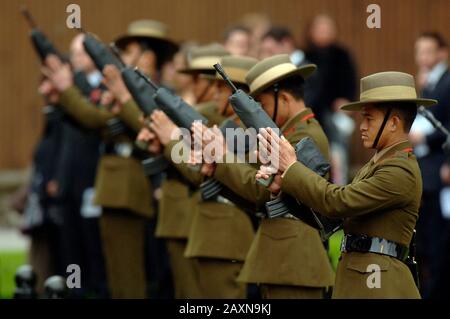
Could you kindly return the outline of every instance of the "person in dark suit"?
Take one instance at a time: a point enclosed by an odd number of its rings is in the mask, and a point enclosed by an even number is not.
[[[96,131],[87,129],[82,126],[68,116],[63,120],[62,135],[61,155],[56,167],[56,174],[53,186],[60,205],[62,218],[61,231],[63,251],[62,255],[64,267],[62,275],[67,275],[66,269],[69,264],[78,264],[83,272],[80,289],[72,289],[71,293],[76,297],[97,297],[104,298],[108,296],[108,292],[103,252],[100,238],[99,221],[101,210],[99,206],[93,205],[94,189],[93,190],[99,156],[100,138]],[[70,58],[74,73],[74,81],[84,96],[94,104],[99,104],[102,90],[101,86],[102,74],[96,70],[92,61],[84,50],[83,45],[84,34],[79,34],[73,40],[70,47]]]
[[[446,271],[444,261],[445,256],[450,248],[448,241],[449,220],[443,217],[441,206],[444,199],[443,191],[443,183],[440,176],[440,168],[445,164],[445,155],[442,149],[442,145],[446,138],[440,131],[435,129],[427,120],[419,116],[416,120],[412,130],[411,139],[414,144],[423,179],[423,192],[421,210],[417,230],[418,261],[421,267],[422,291],[424,298],[430,298],[441,296],[448,289],[443,289],[441,277]],[[423,98],[437,99],[439,103],[429,109],[434,115],[446,128],[450,130],[450,73],[447,62],[447,46],[442,36],[437,33],[427,32],[419,36],[415,45],[415,57],[418,68],[417,81]]]
[[[325,132],[330,139],[332,168],[331,177],[334,183],[343,185],[348,183],[348,156],[351,136],[354,130],[354,122],[350,116],[340,110],[341,106],[356,98],[357,74],[355,64],[349,51],[337,42],[337,29],[335,23],[328,15],[317,15],[306,29],[306,45],[305,54],[307,59],[318,66],[316,91],[314,89],[311,104],[318,120],[324,128]]]

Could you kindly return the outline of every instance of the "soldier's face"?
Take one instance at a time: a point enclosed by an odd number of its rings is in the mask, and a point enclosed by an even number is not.
[[[274,94],[270,92],[271,93],[262,93],[257,96],[256,100],[260,102],[264,110],[269,116],[272,120],[274,115],[275,109],[275,103]],[[275,124],[280,127],[286,122],[289,116],[289,112],[288,107],[281,98],[281,94],[279,94],[278,99],[278,106],[277,115],[275,120]]]
[[[210,79],[206,78],[201,75],[197,75],[195,78],[194,83],[194,94],[197,100],[197,103],[200,103],[210,101],[214,98],[216,88],[214,84]]]
[[[130,42],[121,53],[121,57],[123,61],[126,65],[135,66],[136,66],[139,58],[142,53],[142,52],[141,48],[137,42]]]
[[[382,124],[385,115],[382,110],[377,108],[372,105],[364,106],[361,113],[362,119],[360,126],[361,137],[363,144],[364,148],[372,148],[375,139]],[[383,134],[380,139],[378,145],[382,145]]]

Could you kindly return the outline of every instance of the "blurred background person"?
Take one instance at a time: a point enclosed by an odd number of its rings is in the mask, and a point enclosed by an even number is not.
[[[271,21],[267,14],[261,13],[250,13],[245,15],[241,18],[240,25],[246,28],[250,31],[250,47],[248,52],[248,56],[254,57],[258,58],[260,50],[260,46],[263,35],[267,33],[273,23]]]
[[[297,66],[304,65],[306,61],[304,52],[298,48],[295,40],[293,35],[289,29],[285,27],[279,26],[273,26],[262,36],[259,55],[259,59],[264,59],[270,57],[274,55],[283,54],[288,54],[293,64]]]
[[[100,138],[96,132],[85,128],[67,116],[63,123],[61,153],[56,168],[56,177],[51,186],[60,205],[62,220],[62,238],[63,260],[65,267],[71,264],[78,264],[83,271],[82,288],[70,290],[75,297],[108,297],[105,267],[102,247],[100,239],[99,220],[101,213],[101,208],[93,204],[93,199],[95,195],[94,184],[99,156]],[[83,46],[84,34],[79,34],[73,38],[70,47],[70,62],[73,69],[74,81],[84,96],[94,104],[99,105],[102,90],[101,85],[102,75],[96,68],[93,62],[85,51]],[[61,275],[67,275],[65,270]]]
[[[194,80],[191,74],[182,73],[177,71],[178,70],[186,69],[188,66],[188,58],[189,52],[197,45],[193,42],[187,42],[180,45],[180,49],[174,56],[172,60],[164,65],[161,72],[162,76],[160,81],[168,87],[176,92],[185,101],[190,105],[194,105],[196,100],[194,92]]]
[[[21,231],[30,237],[31,241],[28,256],[28,261],[37,276],[36,290],[38,294],[44,293],[44,283],[47,278],[57,273],[61,274],[65,270],[62,262],[61,231],[62,220],[56,203],[54,183],[56,164],[59,160],[62,141],[63,112],[54,106],[59,102],[59,94],[48,79],[42,77],[39,84],[38,93],[43,97],[45,106],[42,110],[44,117],[44,127],[34,152],[32,166],[32,171],[29,184],[15,193],[11,201],[12,208],[23,215]]]
[[[441,146],[446,140],[444,135],[433,127],[430,122],[419,114],[411,130],[410,139],[415,147],[415,151],[421,170],[423,181],[422,203],[417,226],[417,244],[418,260],[420,264],[422,277],[422,297],[429,298],[448,296],[448,275],[444,274],[448,271],[448,257],[450,253],[449,238],[449,224],[450,212],[448,206],[450,199],[449,188],[445,189],[440,174],[440,168],[444,166],[446,158]],[[417,74],[416,79],[422,97],[438,100],[438,104],[429,108],[434,115],[446,128],[450,130],[450,74],[448,66],[448,49],[445,40],[439,33],[431,32],[425,32],[418,37],[415,44],[415,59],[417,67]]]
[[[328,15],[317,15],[306,28],[306,46],[305,53],[307,59],[318,66],[317,75],[318,83],[312,106],[330,141],[331,145],[332,179],[333,183],[340,184],[348,184],[348,175],[350,139],[354,129],[354,121],[339,108],[344,104],[355,99],[357,90],[357,81],[356,66],[348,50],[340,45],[337,41],[337,28],[335,23]]]
[[[223,44],[225,48],[231,55],[246,56],[249,54],[250,48],[251,35],[250,30],[245,27],[240,25],[236,25],[229,28],[225,31],[223,38]]]

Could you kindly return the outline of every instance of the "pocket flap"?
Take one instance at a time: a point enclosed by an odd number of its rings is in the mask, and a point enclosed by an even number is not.
[[[390,261],[390,257],[376,254],[372,253],[350,253],[352,254],[347,256],[348,259],[346,268],[357,271],[361,273],[371,273],[379,269],[381,271],[386,271],[389,269]]]
[[[199,205],[199,210],[201,214],[210,218],[218,219],[222,218],[231,218],[234,216],[236,208],[232,206],[225,204],[212,202],[208,203],[204,202]]]
[[[274,239],[283,239],[295,237],[299,234],[299,230],[297,226],[297,221],[286,219],[279,219],[265,220],[261,226],[261,233]]]

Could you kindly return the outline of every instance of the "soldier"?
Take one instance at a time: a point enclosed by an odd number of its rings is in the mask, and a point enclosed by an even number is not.
[[[344,228],[345,236],[341,245],[342,254],[337,271],[333,298],[421,298],[410,270],[404,262],[408,254],[408,249],[417,220],[422,190],[422,182],[419,168],[408,138],[408,133],[416,115],[418,105],[430,106],[436,104],[435,100],[417,98],[412,75],[399,72],[380,72],[361,79],[361,88],[360,101],[344,105],[342,109],[349,111],[361,111],[363,119],[360,126],[361,136],[364,147],[377,150],[375,156],[359,171],[351,184],[344,186],[334,185],[316,174],[297,161],[294,148],[282,138],[275,136],[269,137],[270,130],[262,129],[260,135],[260,145],[270,152],[274,143],[279,143],[279,172],[270,186],[272,193],[280,191],[290,194],[298,200],[319,213],[329,217],[338,217],[345,218]],[[256,177],[267,178],[266,167],[262,167]]]
[[[197,272],[195,266],[195,262],[191,259],[184,256],[191,224],[192,217],[200,195],[197,191],[198,184],[185,177],[172,165],[166,172],[167,178],[162,185],[162,194],[158,221],[156,229],[156,237],[165,239],[169,254],[173,277],[174,278],[175,298],[185,299],[186,298],[201,298],[201,293],[197,277]],[[187,67],[178,71],[183,74],[187,74],[194,77],[195,85],[194,94],[209,107],[215,107],[215,104],[209,101],[213,95],[214,87],[210,87],[210,79],[204,78],[200,75],[211,74],[214,70],[211,65],[204,64],[204,61],[216,61],[223,55],[228,54],[222,47],[214,45],[196,48],[191,51],[191,57]],[[208,95],[201,92],[205,90],[205,84]],[[149,136],[144,132],[141,137]]]
[[[151,186],[145,175],[141,162],[143,154],[134,147],[135,132],[139,131],[142,125],[139,120],[141,114],[123,83],[115,67],[107,66],[104,71],[105,82],[114,98],[111,109],[114,114],[105,108],[96,108],[83,97],[78,89],[74,87],[69,66],[63,64],[55,57],[50,57],[44,70],[61,94],[61,105],[67,113],[86,127],[103,131],[104,135],[102,154],[97,171],[96,184],[96,202],[103,207],[100,221],[101,231],[112,298],[144,298],[146,294],[146,281],[144,267],[144,242],[145,226],[154,213],[152,206]],[[158,52],[170,52],[175,45],[166,39],[163,28],[154,28],[161,23],[142,22],[131,24],[128,35],[118,38],[117,45],[123,49],[125,62],[149,65],[147,73],[155,72],[157,63],[166,59],[166,55],[162,55]],[[130,129],[108,135],[108,122],[114,118],[120,119]],[[149,50],[149,43],[155,43],[154,50]],[[152,59],[160,56],[160,60]]]
[[[208,118],[210,125],[220,124],[224,118],[220,114],[216,112],[216,105],[213,100],[216,93],[215,78],[215,70],[213,67],[214,61],[218,62],[220,58],[229,54],[222,45],[216,43],[212,43],[207,45],[192,49],[188,57],[188,67],[184,69],[179,70],[179,72],[192,75],[194,83],[195,107],[201,114]]]
[[[246,298],[246,293],[245,285],[236,282],[236,278],[241,268],[254,234],[253,227],[249,218],[244,212],[222,196],[217,196],[212,199],[200,201],[196,206],[190,229],[185,255],[194,261],[197,272],[197,276],[202,298]],[[173,149],[178,142],[177,140],[171,140],[171,133],[176,127],[163,113],[155,111],[152,116],[152,122],[150,126],[165,147],[164,153],[167,158],[172,160],[171,154]],[[244,85],[244,74],[256,61],[252,59],[235,57],[232,64],[227,67],[238,69],[233,80]],[[174,164],[180,172],[191,179],[197,186],[204,180],[200,172],[193,172],[187,164]],[[226,114],[225,104],[218,108],[215,102],[215,113],[224,119]],[[209,59],[209,69],[213,70],[213,64],[220,61]]]
[[[238,279],[243,282],[259,284],[263,298],[323,298],[324,288],[333,285],[333,273],[326,252],[317,231],[291,215],[279,218],[271,219],[266,218],[262,219],[258,230]],[[303,82],[315,69],[315,65],[307,65],[297,68],[290,60],[288,55],[277,55],[259,62],[246,74],[246,81],[250,88],[250,94],[260,101],[264,109],[279,127],[290,143],[295,145],[301,138],[309,136],[315,141],[324,155],[328,157],[328,143],[325,135],[310,108],[306,107],[303,100]],[[247,163],[224,163],[216,163],[212,176],[245,199],[253,203],[259,211],[263,211],[263,205],[270,200],[270,193],[256,182],[255,175],[257,168]]]
[[[168,27],[164,24],[158,21],[152,20],[138,20],[130,23],[126,34],[119,37],[115,42],[116,46],[121,50],[121,55],[122,59],[126,64],[136,66],[144,73],[149,76],[157,83],[161,85],[165,85],[165,83],[159,83],[162,78],[162,68],[170,61],[177,50],[178,46],[168,38]],[[150,298],[173,298],[173,293],[172,275],[170,270],[168,253],[164,241],[155,237],[155,233],[157,225],[159,213],[147,221],[145,228],[145,246],[146,258],[147,280],[149,284],[149,294]],[[161,187],[164,174],[157,174],[149,176],[153,189],[152,193],[153,199],[153,210],[159,210],[158,204],[161,197]],[[118,71],[114,66],[108,66],[111,76],[117,79],[118,89],[116,98],[126,101],[130,99],[128,92],[124,87]],[[133,127],[141,130],[142,126],[137,117],[133,117],[136,122]]]

